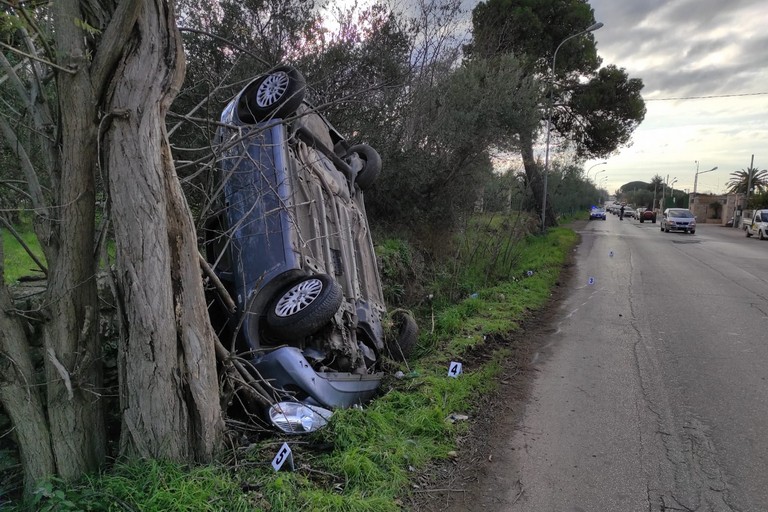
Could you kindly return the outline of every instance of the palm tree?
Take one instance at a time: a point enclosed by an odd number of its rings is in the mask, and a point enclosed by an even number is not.
[[[747,186],[751,186],[751,193],[756,192],[763,192],[768,190],[768,170],[759,170],[753,167],[730,173],[731,178],[726,184],[728,193],[747,193]]]

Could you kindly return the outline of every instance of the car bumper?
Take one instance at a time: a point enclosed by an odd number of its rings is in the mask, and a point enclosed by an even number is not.
[[[670,230],[671,231],[690,231],[695,230],[696,226],[694,225],[678,226],[666,225],[666,228]]]
[[[309,396],[308,403],[330,408],[346,408],[369,401],[378,389],[383,373],[360,375],[350,373],[324,372],[319,373],[314,370],[298,348],[292,347],[281,347],[255,360],[254,365],[260,376],[268,381],[270,385],[279,390],[299,390]]]

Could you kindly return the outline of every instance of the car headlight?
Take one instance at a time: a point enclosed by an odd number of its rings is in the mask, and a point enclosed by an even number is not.
[[[297,402],[280,402],[269,407],[268,414],[270,422],[276,427],[286,433],[307,433],[316,431],[325,426],[334,412],[317,406],[312,406]]]

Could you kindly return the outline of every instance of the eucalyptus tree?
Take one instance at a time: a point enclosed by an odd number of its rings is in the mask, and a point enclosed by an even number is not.
[[[587,33],[569,40],[561,46],[566,39],[585,30],[595,22],[593,11],[586,0],[488,0],[478,4],[472,12],[473,40],[466,50],[474,58],[492,58],[500,54],[512,53],[522,62],[527,74],[535,78],[539,85],[539,97],[535,108],[540,122],[519,133],[522,157],[536,203],[540,210],[543,196],[543,180],[534,149],[543,122],[551,110],[551,131],[553,136],[562,138],[573,143],[578,158],[604,158],[630,140],[631,134],[644,118],[645,106],[640,94],[643,85],[641,79],[629,78],[624,70],[611,65],[601,67],[601,60],[597,55],[593,34]],[[555,224],[555,217],[552,208],[547,208],[546,224]],[[558,47],[556,66],[554,59]]]
[[[187,461],[210,461],[219,445],[223,432],[214,349],[215,335],[207,318],[193,221],[175,174],[164,123],[166,113],[181,84],[186,67],[172,2],[165,0],[62,0],[54,2],[4,3],[5,41],[0,62],[5,101],[0,106],[0,138],[20,169],[35,228],[47,262],[45,295],[35,330],[27,327],[27,317],[14,308],[3,280],[0,284],[0,365],[0,400],[14,423],[28,492],[39,479],[54,475],[70,480],[102,466],[107,454],[97,280],[100,260],[114,268],[113,283],[120,326],[119,363],[120,453]],[[114,234],[115,258],[108,261],[104,241],[108,232]],[[41,345],[44,374],[35,374],[33,351]]]

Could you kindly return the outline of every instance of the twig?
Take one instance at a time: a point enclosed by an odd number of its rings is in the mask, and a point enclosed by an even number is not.
[[[26,53],[0,41],[0,46],[12,52],[22,56],[42,63],[50,66],[61,71],[74,75],[77,71],[65,68],[46,60]]]
[[[198,252],[200,265],[204,273],[211,281],[219,293],[222,299],[225,303],[230,313],[234,313],[237,309],[233,300],[223,284],[202,255]]]
[[[31,248],[27,245],[19,234],[8,221],[4,216],[0,216],[0,220],[19,243],[31,258],[38,266],[44,274],[48,275],[48,271],[46,267],[37,257],[31,250]]]
[[[49,347],[48,350],[48,355],[51,362],[61,377],[65,385],[68,394],[69,400],[73,400],[73,390],[69,372],[67,370],[61,362],[57,358],[53,349]]]

